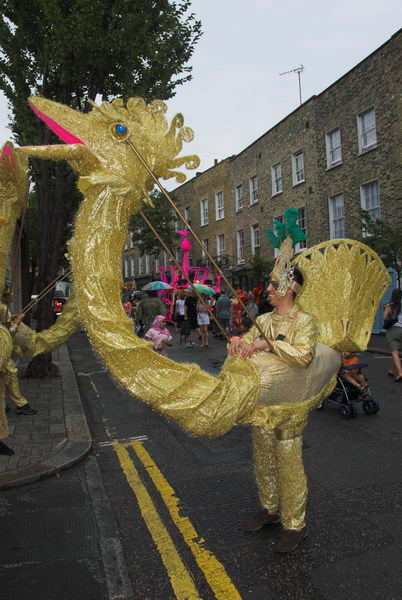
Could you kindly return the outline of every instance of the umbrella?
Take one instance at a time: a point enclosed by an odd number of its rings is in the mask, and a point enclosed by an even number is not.
[[[164,290],[173,289],[172,286],[165,282],[159,281],[152,281],[154,282],[150,282],[143,287],[141,291],[147,291]]]
[[[214,289],[208,286],[201,284],[192,284],[194,285],[188,287],[187,289],[191,291],[193,288],[197,290],[200,294],[203,294],[212,295],[216,293]]]

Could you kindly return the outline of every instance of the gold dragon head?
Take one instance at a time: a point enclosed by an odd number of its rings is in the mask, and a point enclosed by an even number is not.
[[[147,104],[140,98],[130,98],[126,104],[120,99],[98,105],[90,101],[93,109],[87,113],[83,113],[66,106],[41,97],[30,97],[29,102],[34,111],[67,146],[51,146],[33,147],[22,149],[27,154],[41,157],[67,160],[80,175],[80,187],[83,191],[89,186],[114,181],[115,185],[130,194],[137,202],[148,196],[148,192],[154,187],[154,181],[133,150],[133,145],[157,178],[166,179],[175,177],[177,182],[182,183],[187,178],[184,174],[174,170],[183,165],[188,169],[195,169],[199,164],[199,159],[196,155],[177,157],[182,148],[183,143],[193,140],[193,131],[184,125],[182,114],[175,115],[170,126],[165,116],[168,107],[163,101],[155,100]]]

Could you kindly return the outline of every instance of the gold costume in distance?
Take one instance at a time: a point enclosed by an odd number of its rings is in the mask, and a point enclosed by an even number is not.
[[[273,312],[258,317],[258,322],[266,337],[272,341],[271,349],[255,352],[250,359],[260,375],[260,396],[253,415],[253,440],[256,477],[262,506],[272,513],[280,512],[284,529],[300,530],[304,528],[307,486],[302,459],[302,433],[306,423],[309,410],[318,404],[326,395],[325,382],[333,378],[340,365],[340,353],[317,342],[318,331],[313,318],[293,307],[286,316],[280,316]],[[242,338],[247,345],[261,336],[255,326]]]

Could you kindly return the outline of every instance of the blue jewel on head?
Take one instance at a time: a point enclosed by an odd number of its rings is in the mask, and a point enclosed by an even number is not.
[[[115,124],[115,131],[118,136],[124,136],[127,132],[127,127],[121,124],[117,124],[116,126]]]

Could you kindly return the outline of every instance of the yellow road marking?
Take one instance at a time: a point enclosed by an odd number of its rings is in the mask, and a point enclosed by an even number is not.
[[[217,600],[242,600],[237,589],[226,572],[224,567],[214,555],[203,546],[205,540],[199,538],[198,534],[188,517],[180,516],[179,503],[180,501],[175,492],[158,468],[156,464],[140,442],[132,442],[129,444],[125,444],[133,447],[137,455],[143,464],[163,499],[169,511],[171,518],[181,533],[185,541],[193,554],[198,565],[203,572],[209,585],[213,591]]]
[[[137,499],[142,516],[151,534],[160,554],[165,567],[177,600],[201,600],[191,577],[180,557],[169,533],[161,521],[153,502],[141,480],[139,475],[126,449],[121,445],[115,445],[113,447],[118,457],[127,480]]]

